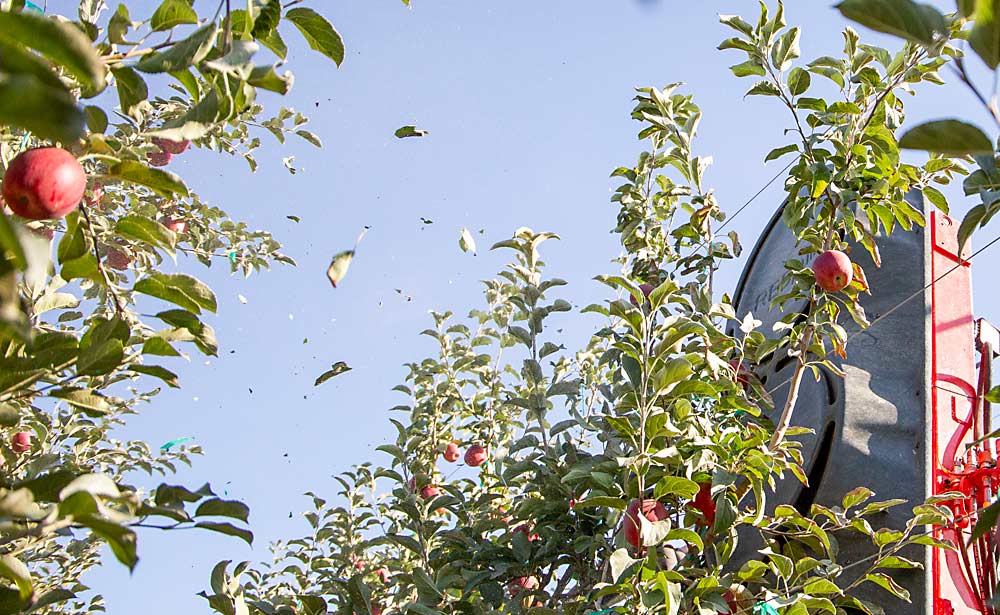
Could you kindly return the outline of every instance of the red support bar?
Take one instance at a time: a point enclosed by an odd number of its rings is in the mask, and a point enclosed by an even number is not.
[[[975,432],[983,426],[977,426],[977,380],[974,342],[976,332],[972,309],[971,276],[967,245],[960,260],[957,239],[958,222],[934,211],[930,217],[931,264],[930,271],[931,280],[938,280],[930,289],[931,317],[931,452],[933,463],[931,475],[933,493],[938,494],[953,491],[971,492],[970,476],[965,474],[965,464],[955,463],[962,457]],[[964,529],[971,527],[970,523],[959,523],[954,527],[941,530],[937,536],[957,546],[960,552],[932,550],[932,571],[935,615],[970,615],[988,612],[978,591],[984,573],[983,562],[965,549]],[[973,497],[950,502],[950,507],[956,515],[969,515],[979,505]]]

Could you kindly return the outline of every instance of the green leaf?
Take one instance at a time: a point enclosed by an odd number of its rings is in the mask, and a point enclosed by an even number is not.
[[[773,96],[780,96],[780,92],[775,85],[768,81],[760,81],[751,88],[745,95],[746,96],[756,95]]]
[[[139,109],[140,105],[148,99],[148,88],[142,77],[132,68],[123,66],[111,69],[115,81],[121,112],[136,119],[141,115]]]
[[[808,90],[811,82],[811,78],[809,72],[799,67],[795,67],[788,73],[787,82],[790,93],[794,96],[798,96]]]
[[[144,186],[163,197],[170,198],[176,195],[189,196],[188,190],[178,175],[161,169],[152,168],[138,161],[126,160],[114,164],[108,171],[109,175],[137,185]]]
[[[736,77],[759,76],[766,76],[766,71],[764,67],[760,62],[752,60],[747,61],[730,67],[730,69]]]
[[[943,16],[932,6],[925,4],[918,4],[912,0],[845,0],[836,6],[845,17],[877,31],[901,37],[912,41],[929,45],[934,43],[935,33],[947,33],[947,25]]]
[[[292,22],[300,32],[312,49],[318,51],[333,60],[339,66],[344,60],[344,46],[341,36],[327,20],[312,9],[298,7],[290,10],[285,14],[285,18]]]
[[[318,377],[315,381],[313,386],[318,386],[331,379],[339,375],[352,370],[344,361],[339,361],[332,365],[330,369]]]
[[[111,406],[105,397],[99,393],[91,389],[79,388],[61,388],[49,393],[49,396],[67,401],[72,406],[82,410],[87,414],[92,416],[105,414],[111,410]]]
[[[163,52],[158,52],[145,56],[134,67],[141,72],[152,73],[175,72],[196,64],[205,58],[213,47],[217,31],[217,25],[213,22],[195,31],[187,38],[176,43]]]
[[[792,144],[786,146],[777,148],[768,153],[764,161],[767,162],[779,158],[784,155],[793,152],[797,152],[798,148],[796,144]]]
[[[84,474],[74,479],[59,492],[59,501],[65,500],[76,493],[85,492],[96,497],[117,498],[121,496],[121,492],[115,482],[109,476],[101,474]]]
[[[594,496],[581,500],[575,504],[574,509],[597,508],[611,508],[622,511],[626,510],[627,506],[625,502],[622,498],[618,498],[607,496]]]
[[[202,353],[212,356],[217,356],[218,346],[214,330],[190,312],[185,310],[168,310],[154,315],[177,329],[184,329],[192,336],[190,340],[178,340],[181,341],[193,341]],[[144,344],[144,352],[146,348]]]
[[[32,594],[34,590],[29,571],[25,564],[11,555],[3,554],[0,558],[0,575],[14,582],[18,589],[21,600],[27,600]]]
[[[968,542],[970,544],[976,541],[988,531],[992,531],[997,525],[997,520],[1000,515],[1000,499],[987,507],[981,512],[973,529]]]
[[[946,215],[949,213],[949,207],[946,198],[942,192],[930,186],[926,186],[922,190],[924,197],[934,205],[939,210]]]
[[[214,498],[205,501],[200,504],[195,512],[195,516],[220,516],[232,518],[247,522],[250,510],[248,506],[241,502],[233,500],[225,500],[218,498]]]
[[[248,83],[253,86],[284,95],[288,93],[291,89],[294,81],[292,73],[287,71],[282,75],[278,75],[274,66],[258,66],[251,71],[247,79]]]
[[[771,52],[772,65],[780,71],[788,70],[793,60],[801,56],[800,43],[801,32],[799,27],[794,27],[783,34],[777,43],[772,47]]]
[[[86,120],[86,125],[91,132],[100,134],[105,132],[109,123],[106,112],[98,106],[91,105],[84,107]]]
[[[175,373],[161,366],[137,364],[133,364],[128,367],[130,371],[158,378],[172,388],[180,388],[179,378]]]
[[[138,559],[136,552],[136,534],[131,530],[109,521],[94,517],[87,517],[78,521],[83,525],[89,528],[108,543],[117,559],[133,571]]]
[[[882,573],[871,573],[865,575],[865,579],[878,585],[904,601],[910,602],[910,595],[908,591],[887,575]]]
[[[0,73],[0,126],[8,126],[26,130],[43,139],[51,139],[66,143],[72,142],[83,136],[85,117],[72,95],[63,88],[48,86],[32,75],[17,75],[11,76]]]
[[[11,45],[0,38],[0,73],[15,74],[24,74],[33,76],[46,85],[63,90],[65,89],[52,64],[37,54],[20,45]]]
[[[123,341],[116,339],[107,339],[89,345],[85,347],[81,347],[77,361],[77,372],[82,375],[98,376],[110,373],[123,363],[124,356]]]
[[[237,537],[252,545],[253,541],[253,534],[248,530],[239,528],[229,523],[219,522],[211,522],[203,521],[195,524],[195,527],[203,528],[212,531],[228,535]]]
[[[632,558],[627,549],[622,548],[616,550],[611,556],[610,561],[612,577],[613,582],[618,583],[623,575],[627,571],[635,565],[640,563],[645,560]]]
[[[957,235],[959,253],[960,253],[976,229],[982,222],[986,215],[987,210],[985,205],[981,204],[972,208],[968,211],[959,227]]]
[[[24,12],[0,11],[0,41],[13,46],[26,46],[32,48],[51,61],[63,67],[87,90],[96,94],[105,87],[105,71],[104,64],[86,35],[70,22],[65,22]]]
[[[192,7],[188,0],[164,0],[154,13],[150,21],[150,25],[154,31],[169,30],[181,24],[194,24],[198,22],[198,16],[196,12]]]
[[[1000,63],[1000,13],[1000,4],[995,0],[980,0],[976,3],[974,17],[974,24],[968,39],[970,45],[987,65],[995,71]]]
[[[157,221],[143,216],[133,215],[126,215],[118,220],[115,226],[115,233],[122,237],[143,242],[166,249],[169,253],[173,254],[176,241],[176,234],[172,231]]]
[[[399,128],[394,132],[394,136],[400,139],[406,138],[426,136],[429,132],[425,130],[419,129],[412,125],[408,125]]]
[[[161,337],[152,337],[143,342],[142,354],[146,355],[167,356],[181,356],[181,353],[174,348],[169,342]],[[183,313],[188,314],[188,312]]]
[[[269,33],[273,32],[280,22],[281,14],[281,5],[280,0],[264,0],[260,4],[258,13],[254,21],[251,33],[254,39],[259,39]]]
[[[913,149],[956,156],[993,153],[993,145],[989,137],[974,125],[958,120],[951,119],[927,122],[909,130],[899,140],[899,147],[905,149]]]
[[[217,301],[215,295],[209,287],[195,278],[184,274],[166,274],[158,272],[153,272],[135,284],[135,291],[165,300],[181,307],[195,314],[201,314],[202,309],[215,313],[217,308]]]

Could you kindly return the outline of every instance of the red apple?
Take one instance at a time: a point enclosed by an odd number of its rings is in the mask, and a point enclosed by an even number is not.
[[[653,285],[646,283],[642,283],[639,288],[642,292],[647,301],[649,296],[655,287]],[[630,301],[634,306],[638,307],[639,304],[636,298],[633,294],[629,293]]]
[[[442,493],[437,485],[429,484],[420,489],[420,497],[425,500],[430,499],[434,497],[438,496]]]
[[[716,511],[716,507],[711,494],[711,490],[712,486],[710,482],[700,483],[700,488],[690,505],[697,510],[701,512],[704,519],[697,522],[698,525],[706,526],[711,526],[714,522]]]
[[[157,152],[152,152],[146,155],[150,166],[159,167],[167,166],[171,161],[173,156],[170,152],[161,151]]]
[[[526,576],[513,579],[508,583],[508,592],[512,597],[517,595],[522,591],[529,591],[537,589],[539,586],[539,580],[533,576]]]
[[[132,258],[122,251],[114,247],[109,247],[107,253],[105,260],[105,264],[112,269],[121,270],[127,270],[132,261]]]
[[[637,549],[642,544],[640,538],[641,526],[641,522],[639,518],[640,508],[643,516],[650,522],[662,521],[668,519],[668,511],[661,503],[655,500],[633,500],[629,505],[626,511],[624,526],[624,530],[626,541]]]
[[[30,451],[32,444],[32,437],[30,433],[22,431],[15,434],[12,439],[11,444],[12,449],[17,453],[24,453]]]
[[[161,138],[153,138],[152,142],[164,152],[173,155],[181,154],[187,149],[190,144],[189,140],[174,141]]]
[[[458,460],[460,456],[460,452],[457,443],[451,441],[446,447],[443,453],[444,459],[449,462],[454,462]]]
[[[478,444],[474,444],[468,448],[464,456],[464,460],[466,464],[472,467],[478,467],[487,459],[487,450],[482,446]]]
[[[539,534],[535,532],[531,531],[531,527],[528,523],[524,523],[517,526],[513,529],[513,533],[522,533],[526,535],[529,542],[534,542],[540,540],[541,538]]]
[[[836,250],[827,250],[814,261],[812,268],[817,284],[827,292],[839,292],[849,285],[853,278],[853,268],[849,257],[843,252]]]
[[[2,193],[7,206],[17,215],[32,220],[55,219],[65,216],[79,205],[86,189],[87,178],[83,168],[74,156],[67,151],[57,147],[47,147],[25,151],[18,155],[10,162],[2,182]]]
[[[176,234],[183,234],[186,230],[186,221],[169,217],[165,219],[164,224],[167,228]]]

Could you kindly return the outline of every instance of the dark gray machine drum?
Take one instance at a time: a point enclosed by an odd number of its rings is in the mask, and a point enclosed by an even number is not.
[[[921,294],[849,341],[846,360],[837,362],[847,375],[842,379],[824,369],[818,383],[809,370],[805,373],[791,425],[811,428],[815,434],[799,436],[809,487],[803,486],[794,476],[786,475],[774,493],[767,493],[769,513],[779,504],[791,504],[806,515],[814,502],[828,507],[840,506],[844,495],[854,487],[865,486],[875,492],[877,501],[900,498],[910,502],[874,516],[872,526],[902,528],[912,513],[910,508],[926,499],[930,482],[924,456],[930,432],[925,426],[926,341],[927,301]],[[877,238],[883,265],[877,269],[865,249],[858,245],[849,256],[865,270],[873,294],[860,300],[871,322],[924,287],[928,263],[924,229],[916,228],[910,232],[898,230],[890,237]],[[797,254],[796,239],[782,222],[780,207],[758,240],[739,283],[734,300],[739,318],[750,312],[764,323],[760,331],[773,336],[772,325],[786,313],[770,309],[771,299],[779,293],[784,260]],[[912,604],[906,604],[870,583],[863,584],[860,598],[883,605],[887,615],[910,615],[923,612],[930,586],[923,571],[900,571],[892,576],[911,592]],[[776,403],[771,418],[777,420],[786,401],[796,361],[783,353],[776,353],[755,370]],[[845,566],[873,553],[872,541],[864,535],[852,533],[838,536],[840,551],[838,562]],[[753,556],[762,545],[758,537],[744,533],[732,562],[735,567]],[[845,312],[841,323],[851,335],[860,329]],[[907,556],[926,563],[926,549],[912,549]],[[852,578],[867,569],[861,564],[845,574]],[[919,195],[907,201],[922,209]],[[805,304],[790,309],[805,310]]]

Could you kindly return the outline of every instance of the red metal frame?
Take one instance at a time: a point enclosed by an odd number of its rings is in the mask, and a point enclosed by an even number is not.
[[[994,453],[988,443],[972,444],[989,430],[989,406],[982,397],[990,385],[990,366],[994,353],[989,342],[982,344],[983,356],[980,373],[976,373],[975,341],[977,332],[972,310],[971,275],[967,247],[959,256],[957,238],[958,222],[935,212],[930,217],[930,238],[931,242],[930,275],[935,282],[930,290],[931,316],[931,477],[933,494],[961,491],[963,497],[943,502],[955,515],[957,523],[936,532],[936,536],[956,546],[958,551],[932,550],[933,615],[996,614],[985,602],[996,583],[993,533],[967,548],[965,544],[979,510],[995,498],[998,479]]]

